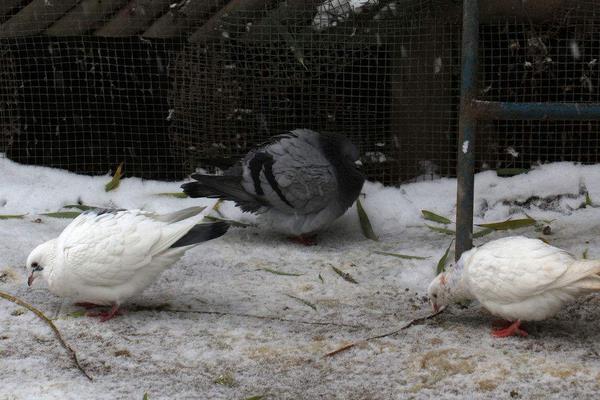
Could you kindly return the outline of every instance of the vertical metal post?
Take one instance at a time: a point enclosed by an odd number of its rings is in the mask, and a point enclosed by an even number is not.
[[[462,55],[461,88],[459,126],[457,169],[457,206],[455,255],[457,260],[462,253],[472,247],[474,191],[474,163],[476,127],[477,123],[470,109],[470,103],[476,97],[477,83],[478,50],[479,28],[479,15],[478,0],[463,0]]]

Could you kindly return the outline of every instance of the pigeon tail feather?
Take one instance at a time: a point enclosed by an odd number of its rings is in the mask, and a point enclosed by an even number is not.
[[[229,224],[225,222],[216,222],[212,223],[205,223],[197,224],[182,237],[175,242],[171,247],[172,248],[182,247],[196,244],[220,237],[226,233],[229,228]]]
[[[216,176],[195,174],[191,177],[198,182],[190,182],[182,185],[183,191],[189,196],[193,198],[201,197],[212,198],[218,198],[233,201],[244,211],[255,212],[264,206],[256,197],[245,191],[241,184],[240,177],[234,176]]]

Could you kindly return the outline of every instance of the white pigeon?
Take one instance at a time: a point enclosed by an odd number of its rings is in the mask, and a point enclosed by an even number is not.
[[[600,290],[600,260],[577,260],[570,253],[539,240],[518,236],[513,236],[492,241],[463,253],[456,266],[437,276],[431,283],[428,290],[429,298],[434,310],[438,311],[441,307],[457,301],[475,299],[492,314],[510,322],[506,328],[493,331],[493,336],[500,337],[515,335],[527,336],[527,332],[520,328],[521,321],[537,321],[546,319],[558,313],[563,305],[581,295]]]
[[[202,197],[219,198],[233,201],[244,211],[256,213],[264,224],[280,232],[292,236],[294,240],[304,244],[315,244],[314,239],[316,232],[325,228],[345,213],[358,197],[365,179],[359,168],[359,151],[345,136],[338,134],[323,134],[307,129],[297,129],[290,132],[273,137],[267,142],[251,150],[238,164],[226,171],[225,176],[214,176],[199,174],[191,175],[197,181],[184,184],[181,188],[191,197]]]
[[[87,315],[101,317],[101,321],[108,320],[117,314],[120,306],[125,300],[140,292],[155,281],[164,270],[177,261],[189,249],[200,243],[223,235],[228,230],[228,224],[221,222],[201,223],[203,207],[192,207],[164,215],[138,210],[89,210],[76,217],[59,236],[40,245],[33,250],[27,260],[27,268],[31,271],[28,280],[29,287],[39,275],[47,282],[51,292],[59,296],[71,298],[83,306],[111,305],[111,311]]]

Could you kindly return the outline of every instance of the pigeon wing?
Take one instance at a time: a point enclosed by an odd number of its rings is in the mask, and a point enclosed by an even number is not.
[[[130,279],[136,272],[149,264],[154,254],[152,250],[160,244],[163,235],[162,231],[166,223],[148,216],[153,214],[140,211],[110,211],[98,213],[87,212],[80,215],[65,229],[58,239],[58,262],[85,283],[98,286],[109,286],[118,285]]]
[[[246,190],[278,209],[299,214],[307,214],[317,212],[327,206],[335,197],[337,193],[337,182],[334,169],[330,162],[326,159],[319,147],[318,133],[308,130],[298,130],[284,135],[280,135],[266,145],[248,154],[244,161],[244,170],[242,184]]]
[[[476,297],[503,304],[508,304],[521,301],[568,281],[569,266],[573,263],[574,257],[567,252],[538,240],[521,237],[512,237],[495,241],[479,247],[467,261],[466,277],[469,288]]]

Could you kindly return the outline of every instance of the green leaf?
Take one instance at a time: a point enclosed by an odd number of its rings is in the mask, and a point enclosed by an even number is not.
[[[529,172],[529,170],[524,168],[501,168],[496,170],[497,176],[502,177],[509,177]]]
[[[121,178],[122,178],[123,174],[122,170],[123,166],[123,162],[121,162],[117,168],[113,177],[105,186],[105,191],[108,192],[113,190],[119,187]]]
[[[318,275],[319,280],[320,278],[321,283],[324,283],[324,279],[322,277],[320,273]]]
[[[245,400],[261,400],[265,397],[262,395],[256,395],[258,396],[254,396],[244,399]]]
[[[74,318],[78,318],[82,317],[86,315],[86,311],[84,310],[79,310],[68,314],[68,316]]]
[[[218,222],[226,222],[235,227],[244,227],[242,228],[255,226],[255,225],[238,221],[229,219],[224,219],[208,215],[205,215],[204,218],[205,219]]]
[[[84,205],[82,204],[75,204],[71,205],[67,205],[62,208],[70,209],[75,208],[73,209],[78,209],[81,211],[85,211],[99,208],[97,207]]]
[[[349,273],[342,271],[334,266],[332,266],[332,269],[340,276],[345,280],[354,284],[358,284],[358,283]]]
[[[317,311],[317,307],[315,305],[308,301],[304,299],[291,295],[286,294],[286,296],[287,296],[300,302],[316,311]]]
[[[373,251],[373,253],[384,255],[391,256],[403,259],[409,259],[424,260],[430,258],[430,256],[423,257],[423,256],[406,255],[404,254],[395,253],[380,251]]]
[[[377,241],[379,240],[377,236],[374,232],[371,224],[367,214],[362,205],[360,199],[357,199],[357,210],[360,223],[362,232],[365,237],[372,240]]]
[[[479,238],[487,235],[495,231],[496,230],[489,228],[487,228],[473,233],[473,238]]]
[[[279,275],[290,276],[300,276],[304,274],[291,273],[279,271],[268,268],[261,268],[258,270],[261,270],[275,274]]]
[[[508,230],[517,229],[529,226],[535,225],[537,221],[530,217],[519,219],[509,219],[505,221],[499,222],[481,224],[477,224],[477,226],[487,228],[494,230]]]
[[[186,193],[182,192],[162,192],[164,193],[159,193],[156,195],[161,196],[165,196],[177,198],[187,198],[188,196]]]
[[[455,231],[450,229],[433,226],[426,224],[425,225],[431,230],[436,232],[454,236],[455,235]]]
[[[590,249],[586,248],[583,252],[582,257],[584,259],[588,259],[588,250]]]
[[[43,213],[39,215],[41,215],[53,218],[74,218],[80,215],[81,213],[82,212],[74,211],[65,211],[63,212],[59,212]]]
[[[427,210],[421,210],[422,216],[423,214],[424,219],[443,224],[449,224],[453,221],[445,217],[439,215]]]
[[[438,262],[436,270],[437,274],[439,274],[445,271],[445,267],[450,250],[452,245],[454,241],[454,238],[450,243],[445,252]]]
[[[143,398],[143,400],[149,400],[149,396],[148,393],[144,393]]]
[[[0,215],[0,220],[13,219],[22,219],[24,218],[26,214],[15,215],[11,215],[5,214],[7,215]]]
[[[589,194],[590,193],[586,191],[585,196],[585,205],[588,206],[592,206],[593,203],[592,202],[591,198]]]

